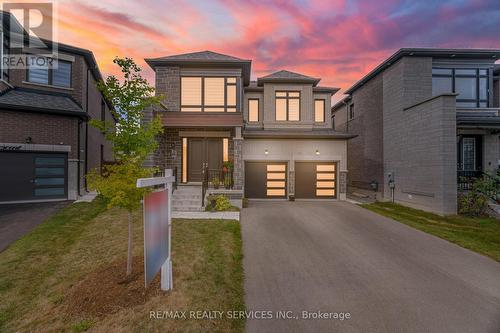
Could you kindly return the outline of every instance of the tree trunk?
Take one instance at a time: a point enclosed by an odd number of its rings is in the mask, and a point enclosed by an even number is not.
[[[132,272],[132,253],[133,233],[132,214],[133,213],[129,212],[128,217],[128,243],[127,264],[127,270],[126,275],[129,276]]]

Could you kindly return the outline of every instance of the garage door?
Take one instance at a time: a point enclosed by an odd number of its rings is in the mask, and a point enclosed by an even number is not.
[[[287,181],[287,166],[286,162],[245,162],[245,198],[287,198],[287,193],[286,187]]]
[[[0,152],[0,201],[35,200],[67,198],[67,154],[36,153],[22,152]]]
[[[327,199],[336,198],[337,181],[336,176],[337,165],[333,162],[295,162],[295,198],[323,198]]]

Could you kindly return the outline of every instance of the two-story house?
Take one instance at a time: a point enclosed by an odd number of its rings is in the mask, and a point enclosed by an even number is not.
[[[92,169],[101,168],[104,162],[113,160],[111,147],[101,132],[89,125],[88,121],[93,118],[114,121],[109,104],[98,90],[96,84],[102,77],[92,51],[58,43],[58,51],[51,60],[25,68],[17,68],[1,64],[0,76],[0,203],[64,200],[73,200],[86,192],[85,176]],[[9,43],[10,29],[14,28],[11,24],[17,24],[16,30],[23,29],[8,13],[2,11],[2,55],[4,59],[10,55]]]
[[[210,185],[219,184],[250,199],[344,199],[347,168],[347,140],[353,136],[333,131],[330,117],[331,97],[339,89],[318,86],[319,79],[287,71],[281,71],[250,81],[251,61],[208,51],[204,51],[145,60],[156,73],[156,93],[165,95],[162,107],[153,112],[161,117],[166,130],[160,140],[160,148],[152,164],[161,168],[173,168],[181,184],[200,184],[206,176]]]
[[[348,143],[349,187],[375,190],[383,200],[392,200],[418,208],[445,214],[457,213],[457,191],[468,187],[468,182],[484,172],[496,172],[500,162],[500,148],[499,135],[500,125],[499,102],[499,69],[495,62],[500,56],[500,50],[468,49],[429,49],[414,48],[399,50],[347,90],[347,97],[332,107],[335,129],[358,135]]]

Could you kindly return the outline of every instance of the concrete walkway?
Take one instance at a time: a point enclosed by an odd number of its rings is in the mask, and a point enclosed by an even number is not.
[[[172,211],[172,218],[185,219],[216,219],[235,220],[240,221],[240,212],[235,212],[231,211],[225,212],[207,212],[203,211],[195,212],[188,212]]]
[[[39,224],[56,213],[67,205],[71,203],[70,201],[64,201],[60,202],[36,203],[14,204],[8,204],[0,205],[0,253],[12,243],[20,238],[24,235],[32,230]]]
[[[478,332],[500,332],[500,263],[440,239],[346,202],[250,202],[250,207],[242,211],[242,229],[244,252],[245,288],[247,310],[268,311],[276,318],[276,311],[292,311],[283,314],[293,319],[252,319],[247,321],[247,332]],[[303,311],[309,311],[311,317],[317,316],[319,311],[334,317],[348,312],[351,319],[302,319]]]

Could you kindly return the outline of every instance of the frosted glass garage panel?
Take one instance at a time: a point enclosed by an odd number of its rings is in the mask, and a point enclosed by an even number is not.
[[[270,180],[284,180],[285,178],[285,173],[268,173],[267,175],[267,179]]]
[[[317,189],[316,192],[316,196],[320,197],[321,196],[335,196],[335,190],[333,189]]]
[[[267,189],[267,196],[285,196],[285,189]]]
[[[316,176],[317,180],[334,180],[335,178],[335,173],[317,173]]]
[[[267,181],[267,187],[270,188],[284,188],[285,186],[285,182],[283,181]]]
[[[316,171],[319,172],[334,172],[335,170],[335,164],[328,165],[324,164],[318,164],[316,167]]]
[[[319,188],[333,188],[335,187],[335,183],[332,181],[319,181],[316,183],[316,187]]]
[[[284,172],[286,169],[286,165],[267,165],[267,171],[270,172],[276,171],[277,172]]]

